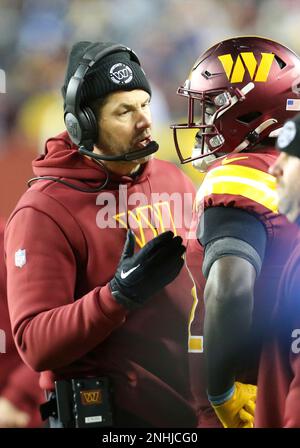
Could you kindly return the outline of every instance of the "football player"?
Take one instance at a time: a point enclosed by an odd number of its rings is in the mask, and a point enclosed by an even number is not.
[[[256,392],[255,384],[256,380],[256,364],[260,343],[272,309],[281,271],[291,251],[297,227],[288,223],[285,217],[278,212],[274,177],[267,172],[277,155],[274,146],[274,138],[286,119],[294,116],[300,109],[300,59],[295,53],[280,43],[264,38],[252,36],[232,38],[218,43],[206,51],[197,59],[184,85],[177,92],[188,99],[188,120],[186,124],[173,125],[174,139],[177,152],[182,163],[192,162],[195,168],[207,173],[197,195],[195,225],[195,238],[189,241],[186,258],[188,267],[197,287],[189,328],[189,348],[194,375],[194,392],[197,397],[199,408],[205,408],[203,370],[206,374],[206,386],[209,400],[224,427],[253,427]],[[180,144],[180,132],[195,132],[195,144],[192,154],[185,154]],[[199,426],[205,426],[205,420],[199,422]],[[203,351],[205,356],[203,368]]]
[[[255,415],[255,427],[269,427],[300,428],[300,359],[299,355],[300,349],[300,304],[299,300],[300,282],[300,241],[298,237],[295,242],[293,251],[282,272],[276,302],[270,320],[267,337],[265,338],[259,365],[257,405]],[[277,141],[277,146],[281,153],[270,169],[270,173],[276,178],[279,201],[278,205],[280,212],[285,214],[288,220],[300,226],[300,180],[299,176],[300,164],[300,114],[292,119],[287,121],[281,131]]]

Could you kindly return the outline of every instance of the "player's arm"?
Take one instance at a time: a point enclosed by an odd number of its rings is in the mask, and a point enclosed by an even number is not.
[[[254,267],[246,259],[229,255],[216,260],[211,267],[204,294],[206,306],[204,328],[205,353],[206,363],[208,394],[213,395],[219,395],[231,388],[235,380],[235,368],[239,353],[246,343],[251,321],[253,302],[253,289],[256,276]]]
[[[206,210],[199,225],[198,237],[205,249],[205,255],[203,265],[203,272],[207,280],[204,295],[206,306],[204,329],[205,359],[208,393],[212,403],[217,405],[236,397],[235,373],[239,356],[245,347],[251,325],[253,302],[253,294],[256,277],[259,275],[266,246],[266,232],[264,227],[257,217],[243,210],[226,207],[213,207]],[[238,388],[239,395],[243,394],[244,390],[243,385]],[[248,391],[245,396],[249,396]]]

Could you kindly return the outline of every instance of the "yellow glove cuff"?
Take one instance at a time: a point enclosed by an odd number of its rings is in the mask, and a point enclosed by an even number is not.
[[[256,397],[256,386],[237,382],[236,381],[232,396],[221,404],[212,404],[213,407],[219,419],[225,428],[253,428]]]

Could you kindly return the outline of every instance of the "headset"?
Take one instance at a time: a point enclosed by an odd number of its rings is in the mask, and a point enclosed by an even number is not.
[[[124,45],[116,44],[103,48],[101,44],[97,43],[90,46],[83,56],[79,65],[69,82],[67,88],[65,98],[64,119],[66,128],[73,143],[79,146],[79,152],[92,158],[97,160],[112,161],[130,161],[139,159],[158,151],[158,145],[155,141],[151,141],[144,149],[135,151],[122,155],[102,155],[93,153],[93,146],[97,139],[98,133],[98,124],[94,113],[91,108],[87,106],[81,107],[80,102],[81,90],[86,76],[93,65],[110,54],[124,51],[130,54],[130,59],[140,65],[140,61],[134,51]]]

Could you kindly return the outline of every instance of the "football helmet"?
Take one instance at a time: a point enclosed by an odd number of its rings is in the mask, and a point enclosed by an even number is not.
[[[266,38],[250,36],[232,38],[218,43],[203,53],[196,61],[185,84],[177,89],[177,93],[188,98],[188,123],[172,125],[174,141],[179,158],[182,163],[192,162],[195,167],[203,171],[217,158],[224,157],[230,153],[236,153],[254,146],[267,137],[276,135],[275,131],[281,127],[286,120],[300,111],[300,58],[293,51],[281,44]],[[185,148],[180,148],[178,134],[187,129],[195,129],[195,142],[192,154],[187,157],[183,156]]]

